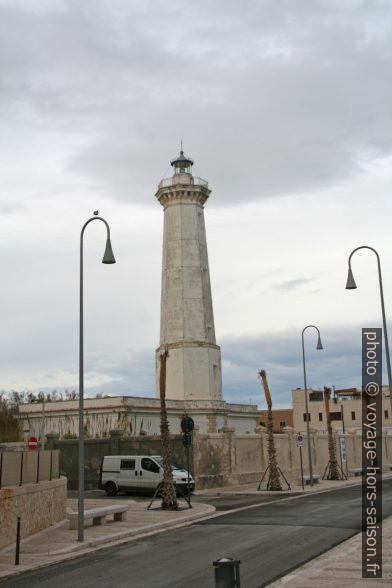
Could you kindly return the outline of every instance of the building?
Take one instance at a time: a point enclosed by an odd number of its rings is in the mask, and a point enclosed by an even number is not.
[[[222,398],[222,380],[220,347],[216,344],[204,215],[204,206],[211,192],[206,181],[192,175],[193,161],[181,151],[180,155],[172,161],[173,175],[159,183],[156,197],[164,210],[160,342],[156,355],[157,395],[159,397],[160,354],[168,349],[166,384],[166,397],[171,432],[179,434],[181,418],[186,414],[192,417],[201,433],[217,433],[230,426],[237,433],[254,433],[259,421],[257,405],[227,404]],[[85,425],[86,437],[107,437],[110,430],[119,429],[126,435],[158,435],[160,431],[160,402],[158,398],[149,398],[123,396],[91,399],[85,398]],[[76,436],[78,431],[78,400],[46,403],[44,418],[41,404],[20,405],[20,414],[24,421],[24,430],[30,435],[40,436],[42,422],[46,432],[57,432],[63,438]]]
[[[156,398],[124,396],[120,397],[84,398],[85,429],[87,438],[96,438],[109,437],[110,431],[116,429],[122,431],[124,436],[155,435],[160,435],[160,401]],[[23,428],[25,440],[30,436],[41,437],[42,432],[57,432],[62,439],[78,437],[78,400],[47,401],[43,409],[42,403],[35,403],[23,404],[19,406],[20,417],[23,421]],[[191,414],[197,424],[200,433],[214,433],[219,432],[225,427],[232,427],[239,433],[254,433],[257,411],[252,411],[251,407],[222,402],[219,406],[211,405],[204,401],[198,401],[187,414]],[[167,400],[168,417],[171,433],[176,434],[181,433],[180,422],[185,413],[184,401]]]
[[[293,428],[293,409],[272,409],[273,427],[273,433],[281,433],[285,427],[289,427]],[[259,413],[259,424],[266,427],[268,418],[268,410],[260,410]]]
[[[330,402],[330,411],[332,428],[337,431],[349,431],[361,430],[362,426],[362,397],[360,388],[350,388],[348,389],[332,390]],[[324,392],[321,390],[316,390],[308,389],[308,407],[309,411],[308,416],[311,429],[321,432],[326,432],[327,428],[324,398]],[[306,428],[305,394],[304,389],[298,388],[292,391],[293,411],[293,422],[295,431],[300,432],[304,432]],[[382,427],[392,429],[391,407],[389,390],[387,386],[383,386],[382,391]]]
[[[220,347],[216,344],[204,215],[204,206],[211,192],[206,181],[192,175],[193,160],[185,156],[181,149],[180,155],[170,162],[173,168],[173,176],[160,182],[156,197],[164,209],[164,223],[161,305],[160,345],[156,352],[157,389],[159,394],[159,357],[164,349],[169,351],[166,369],[166,394],[167,398],[191,401],[199,400],[222,401],[222,383]]]

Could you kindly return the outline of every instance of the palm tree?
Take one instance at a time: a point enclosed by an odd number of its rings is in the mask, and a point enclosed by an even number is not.
[[[166,363],[169,353],[167,349],[160,355],[160,378],[159,382],[160,394],[160,406],[161,424],[160,426],[161,432],[163,467],[162,498],[161,508],[164,510],[178,510],[178,504],[174,487],[171,463],[170,448],[170,436],[166,405]]]
[[[267,433],[268,437],[268,450],[269,472],[269,480],[267,488],[270,490],[282,491],[276,455],[276,451],[274,442],[272,408],[272,401],[267,380],[267,375],[265,370],[261,370],[259,374],[261,378],[267,404],[268,408]]]
[[[336,456],[335,442],[334,440],[331,422],[330,410],[329,409],[329,404],[331,389],[324,386],[324,398],[326,414],[328,437],[329,463],[329,469],[327,478],[331,480],[339,480],[340,478]]]

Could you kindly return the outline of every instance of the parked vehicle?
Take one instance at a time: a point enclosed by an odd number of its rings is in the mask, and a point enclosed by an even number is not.
[[[128,456],[123,455],[119,456],[105,456],[102,458],[99,482],[99,488],[104,490],[108,496],[114,496],[120,491],[130,492],[145,491],[153,493],[156,491],[157,487],[163,479],[163,461],[161,456],[152,456],[136,455]],[[188,472],[172,464],[173,481],[179,494],[187,494],[188,488]],[[189,473],[189,488],[191,492],[195,490],[195,482]]]

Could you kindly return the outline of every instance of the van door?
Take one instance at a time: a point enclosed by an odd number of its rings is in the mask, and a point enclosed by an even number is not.
[[[135,458],[124,457],[120,459],[120,471],[119,475],[118,484],[120,490],[136,490],[138,485],[137,482],[137,478],[136,474],[137,472]]]
[[[143,457],[141,460],[141,466],[139,476],[139,484],[141,488],[148,490],[154,491],[159,483],[162,479],[161,469],[157,463],[152,459],[148,457]]]

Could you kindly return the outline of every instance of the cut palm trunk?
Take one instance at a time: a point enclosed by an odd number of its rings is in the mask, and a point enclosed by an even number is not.
[[[278,491],[282,491],[282,486],[280,480],[280,474],[282,475],[290,490],[290,487],[286,479],[278,466],[275,447],[273,429],[272,402],[271,395],[269,389],[266,372],[265,370],[261,370],[259,374],[261,378],[268,409],[267,426],[268,459],[268,465],[258,486],[258,490],[260,490],[264,477],[268,471],[269,475],[267,485],[267,490]]]
[[[328,436],[328,441],[329,461],[327,465],[326,469],[324,473],[323,480],[325,477],[330,480],[339,480],[343,478],[339,471],[339,468],[336,457],[336,453],[335,442],[331,422],[331,418],[329,405],[331,389],[324,386],[324,399],[326,415],[326,419]]]
[[[170,450],[170,436],[166,405],[166,362],[169,354],[167,348],[160,356],[160,389],[161,437],[162,447],[163,471],[163,480],[161,484],[162,499],[161,508],[164,510],[177,510],[179,509],[174,486],[173,481]]]

